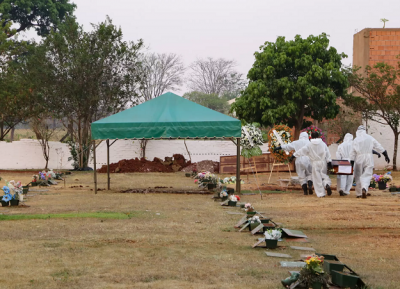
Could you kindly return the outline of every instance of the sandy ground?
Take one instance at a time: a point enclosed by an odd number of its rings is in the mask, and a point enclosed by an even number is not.
[[[239,233],[232,227],[241,217],[227,212],[241,212],[239,208],[223,208],[209,196],[165,194],[121,194],[119,189],[162,186],[197,189],[192,179],[184,177],[183,173],[171,174],[130,174],[112,175],[112,191],[100,191],[96,196],[93,191],[92,173],[75,173],[66,179],[66,189],[62,184],[43,189],[48,191],[29,192],[26,202],[29,208],[0,208],[0,214],[37,214],[101,212],[117,212],[132,213],[132,218],[123,220],[92,218],[51,218],[40,220],[1,221],[0,232],[0,245],[3,250],[3,260],[0,265],[0,288],[233,288],[281,288],[280,280],[288,275],[288,269],[278,267],[280,260],[265,256],[266,249],[251,249],[257,237],[244,233]],[[282,242],[279,252],[291,254],[297,260],[303,252],[290,249],[289,245],[313,247],[319,252],[334,254],[359,274],[371,288],[400,288],[400,274],[398,270],[400,235],[400,196],[375,190],[372,197],[365,200],[355,198],[354,194],[340,198],[336,192],[329,198],[319,199],[314,196],[303,196],[301,192],[292,192],[264,194],[262,200],[259,195],[242,195],[242,201],[251,202],[255,208],[287,228],[302,230],[309,238],[309,243]],[[14,179],[28,182],[32,173],[21,174],[0,174],[6,180]],[[104,173],[99,176],[100,187],[106,188],[106,177]],[[395,173],[395,182],[400,179]]]

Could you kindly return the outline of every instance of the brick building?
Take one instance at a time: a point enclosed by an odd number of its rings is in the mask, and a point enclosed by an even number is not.
[[[366,28],[353,35],[353,66],[358,66],[362,67],[361,71],[362,73],[366,65],[372,66],[379,62],[385,62],[392,66],[396,67],[400,59],[396,58],[400,53],[400,28]]]

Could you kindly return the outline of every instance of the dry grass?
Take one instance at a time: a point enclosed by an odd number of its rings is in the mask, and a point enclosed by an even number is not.
[[[22,139],[36,139],[36,136],[34,132],[30,129],[16,129],[14,133],[14,141],[18,141]],[[65,135],[66,131],[67,130],[63,129],[60,128],[52,137],[50,140],[51,141],[58,141]],[[5,137],[5,141],[8,141],[8,143],[11,139],[11,132]]]
[[[67,189],[61,185],[51,187],[47,192],[29,192],[27,200],[28,208],[2,208],[0,214],[48,214],[106,212],[134,213],[130,219],[80,218],[71,218],[1,221],[0,232],[0,245],[3,250],[3,261],[0,266],[1,273],[0,288],[227,288],[281,288],[280,279],[286,277],[288,270],[278,267],[279,260],[267,257],[264,249],[251,249],[256,238],[248,233],[237,233],[233,226],[241,216],[227,214],[228,211],[240,212],[238,208],[221,208],[207,196],[162,194],[123,194],[112,191],[101,191],[97,196],[92,192],[92,173],[76,173],[67,179]],[[364,281],[374,288],[399,288],[400,278],[397,267],[399,258],[400,222],[399,197],[377,191],[367,200],[356,199],[354,195],[340,198],[336,192],[331,198],[319,199],[314,196],[302,196],[300,192],[269,194],[260,199],[259,195],[243,196],[242,201],[251,202],[260,211],[289,228],[303,230],[309,237],[310,243],[284,242],[280,245],[292,245],[314,247],[317,251],[334,254],[361,275]],[[176,188],[196,188],[192,180],[179,174],[140,174],[112,175],[113,188],[172,186]],[[4,179],[19,179],[26,183],[30,180],[31,173],[9,175],[1,174]],[[297,260],[302,252],[286,248],[281,251],[290,254]],[[106,176],[102,173],[99,179],[101,187],[105,188]],[[69,186],[83,186],[73,190]]]

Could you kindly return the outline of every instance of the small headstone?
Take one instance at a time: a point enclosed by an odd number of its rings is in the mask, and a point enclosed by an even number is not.
[[[242,227],[239,231],[240,232],[241,232],[251,224],[249,223],[248,223]]]
[[[280,263],[281,267],[286,267],[301,268],[305,266],[307,264],[304,262],[288,261],[281,261]]]
[[[261,223],[261,224],[251,231],[252,235],[256,234],[257,233],[261,230],[262,230],[262,229],[264,226],[265,225]]]
[[[317,251],[313,248],[308,247],[304,247],[290,246],[290,248],[297,250],[310,251],[315,251],[313,252]]]
[[[243,213],[239,212],[227,212],[228,214],[233,215],[243,215]]]
[[[266,252],[266,255],[271,257],[286,258],[294,258],[291,255],[278,253],[268,252]]]
[[[255,243],[252,247],[254,248],[261,244],[261,243],[265,242],[265,238],[262,238],[258,239],[257,243]]]
[[[222,207],[223,206],[227,206],[229,201],[230,200],[226,200],[226,201],[220,203]]]

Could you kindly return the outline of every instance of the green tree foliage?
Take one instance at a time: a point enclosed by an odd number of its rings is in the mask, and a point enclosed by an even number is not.
[[[56,28],[69,17],[71,17],[76,7],[76,5],[67,0],[0,0],[0,19],[4,21],[3,26],[11,22],[20,25],[13,32],[14,34],[27,29],[34,28],[38,35],[42,36],[48,34],[52,28]],[[10,38],[13,34],[9,34]]]
[[[347,80],[341,70],[342,60],[347,55],[338,53],[334,47],[329,47],[329,41],[328,36],[324,33],[318,36],[310,36],[303,40],[298,34],[294,40],[286,41],[284,37],[278,37],[275,43],[271,42],[266,42],[255,55],[255,61],[248,74],[249,84],[240,97],[231,107],[239,118],[251,122],[258,122],[264,126],[282,123],[295,127],[295,139],[299,134],[305,117],[311,117],[316,120],[331,119],[337,115],[339,107],[336,103],[336,97],[343,95],[347,85]]]
[[[186,93],[182,96],[187,99],[214,110],[222,113],[227,114],[229,111],[229,104],[228,104],[226,99],[221,97],[221,98],[216,94],[207,94],[202,92],[194,91],[192,92]]]
[[[10,38],[9,35],[14,35],[16,30],[11,28],[12,23],[10,22],[6,24],[2,21],[0,27],[0,105],[1,109],[0,114],[0,141],[4,140],[5,136],[18,124],[35,114],[34,108],[32,90],[21,75],[19,67],[20,67],[20,57],[28,52],[28,44],[24,41],[18,41],[16,36]]]
[[[385,63],[378,63],[373,66],[366,66],[364,74],[359,73],[360,67],[356,67],[350,70],[348,76],[349,82],[352,88],[352,92],[344,96],[346,106],[350,106],[353,110],[362,113],[365,119],[389,126],[393,131],[394,137],[393,169],[397,170],[397,156],[398,140],[400,132],[400,87],[398,83],[398,76],[400,73],[400,65],[397,69]]]
[[[141,39],[136,43],[123,41],[123,35],[121,30],[112,24],[110,19],[93,26],[93,30],[87,33],[71,18],[58,34],[53,32],[43,40],[35,50],[34,55],[30,57],[26,65],[29,78],[35,88],[35,93],[41,95],[44,100],[40,104],[43,110],[49,110],[59,119],[63,121],[64,126],[69,130],[76,144],[76,148],[79,156],[79,169],[87,166],[91,144],[91,123],[95,121],[122,110],[138,96],[137,90],[141,83],[139,52],[142,46]]]

